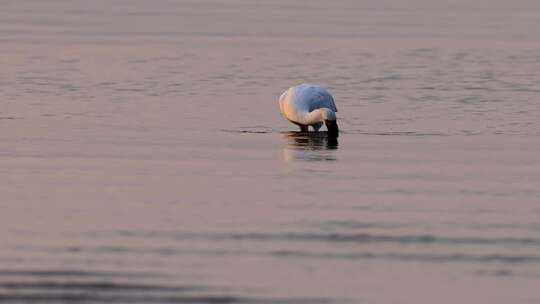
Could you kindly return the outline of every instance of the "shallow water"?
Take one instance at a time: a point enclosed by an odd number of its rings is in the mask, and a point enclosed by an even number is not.
[[[539,5],[532,1],[407,1],[396,4],[389,1],[141,1],[6,1],[0,11],[0,282],[0,301],[12,303],[132,302],[151,303],[538,303],[540,276],[540,48]],[[303,134],[279,115],[277,98],[287,87],[303,82],[322,83],[335,95],[341,135],[335,142],[324,134]]]

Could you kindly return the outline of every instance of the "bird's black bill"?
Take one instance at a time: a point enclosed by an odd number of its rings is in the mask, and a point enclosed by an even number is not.
[[[339,135],[339,129],[336,121],[334,121],[326,120],[325,123],[326,126],[328,131],[328,136],[331,137],[337,138]]]

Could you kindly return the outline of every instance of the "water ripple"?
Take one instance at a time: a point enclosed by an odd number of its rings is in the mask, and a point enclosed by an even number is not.
[[[487,238],[473,237],[451,237],[429,234],[393,235],[362,233],[294,233],[290,232],[280,233],[221,233],[217,232],[213,233],[169,232],[147,232],[119,231],[112,233],[91,233],[87,236],[97,237],[112,236],[139,238],[160,238],[180,240],[207,240],[216,241],[239,240],[262,241],[284,241],[329,242],[337,242],[363,244],[372,243],[416,244],[451,244],[474,245],[492,245],[496,246],[505,245],[512,245],[540,247],[540,239],[534,238],[522,238],[500,237]]]

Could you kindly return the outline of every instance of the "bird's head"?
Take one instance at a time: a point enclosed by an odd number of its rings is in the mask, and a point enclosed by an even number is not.
[[[328,121],[326,120],[332,121],[336,121],[336,115],[334,111],[328,108],[321,108],[320,111],[321,111],[321,115],[324,121]]]
[[[330,109],[326,108],[322,108],[321,110],[322,114],[322,118],[328,130],[328,136],[334,137],[338,137],[339,133],[339,129],[337,123],[337,118],[335,112]]]

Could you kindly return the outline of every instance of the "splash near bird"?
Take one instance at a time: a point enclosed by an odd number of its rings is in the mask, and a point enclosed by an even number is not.
[[[339,132],[336,115],[337,109],[332,95],[324,88],[318,85],[308,84],[300,84],[300,85],[289,88],[279,98],[280,111],[289,121],[299,126],[302,132],[308,132],[308,126],[312,126],[314,131],[318,131],[324,123],[327,128],[329,137],[338,137]]]

